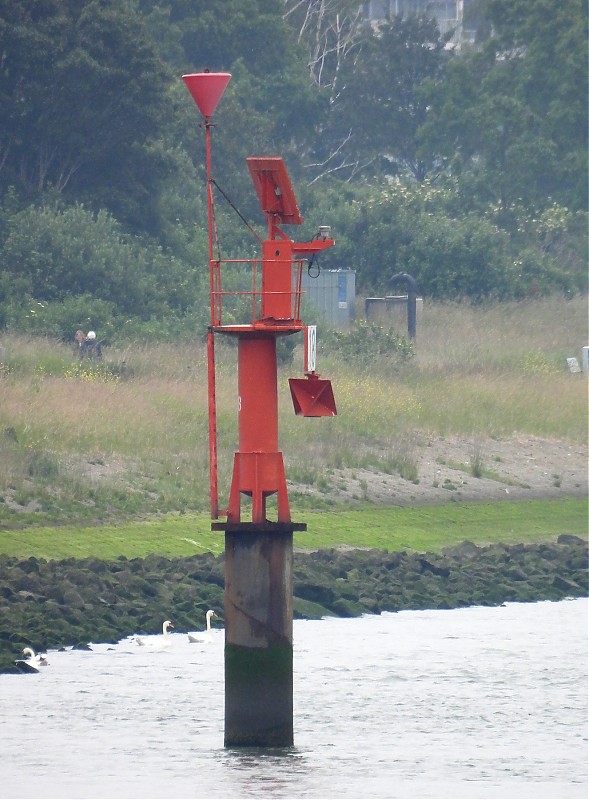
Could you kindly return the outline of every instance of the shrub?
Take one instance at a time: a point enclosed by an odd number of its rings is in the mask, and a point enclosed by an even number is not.
[[[114,218],[105,211],[93,214],[80,205],[62,208],[30,206],[4,220],[4,239],[0,243],[3,259],[0,275],[0,326],[69,339],[77,328],[115,328],[116,317],[148,321],[182,317],[198,309],[199,317],[208,304],[207,273],[195,275],[184,262],[157,246],[126,234]]]
[[[398,363],[403,363],[414,357],[414,349],[412,344],[404,337],[396,332],[392,327],[387,329],[372,323],[359,320],[348,330],[344,331],[329,329],[323,332],[320,342],[321,351],[337,355],[346,362],[359,366],[370,362],[365,360],[383,356]]]

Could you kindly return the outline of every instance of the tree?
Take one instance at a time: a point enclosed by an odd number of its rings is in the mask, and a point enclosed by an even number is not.
[[[529,110],[530,124],[527,133],[545,142],[543,149],[554,151],[554,161],[546,164],[538,188],[539,197],[544,191],[566,201],[569,206],[587,208],[588,90],[587,55],[588,7],[582,0],[562,0],[558,3],[541,0],[488,0],[487,13],[495,29],[496,69],[500,69],[503,60],[513,68],[513,78],[510,88]]]
[[[70,193],[113,208],[121,220],[128,217],[137,222],[139,204],[145,209],[164,159],[149,152],[150,144],[157,136],[165,116],[168,75],[129,0],[81,0],[75,4],[64,0],[0,0],[0,96],[4,121],[0,129],[0,167],[4,186],[13,185],[31,199],[50,187],[59,193]],[[113,188],[124,183],[125,200]]]
[[[308,80],[303,48],[297,44],[291,28],[284,19],[284,0],[225,0],[221,3],[212,3],[207,0],[170,0],[165,5],[167,16],[165,26],[167,33],[163,40],[162,52],[173,54],[173,67],[186,72],[206,70],[232,72],[232,81],[215,115],[216,121],[232,134],[233,154],[224,149],[221,141],[217,142],[223,164],[229,161],[228,175],[236,174],[233,165],[236,160],[245,165],[243,157],[236,159],[235,154],[247,146],[266,152],[298,153],[309,147],[318,113],[318,95]],[[162,30],[162,5],[154,0],[141,0],[140,7],[148,26],[156,33]],[[182,61],[177,63],[179,55],[170,41],[170,30],[174,30],[182,49]]]
[[[453,174],[468,182],[476,197],[484,203],[499,201],[504,217],[514,204],[522,203],[529,208],[544,208],[555,199],[573,209],[587,209],[587,72],[586,67],[587,31],[587,8],[580,0],[565,0],[557,4],[543,0],[487,0],[487,12],[495,31],[483,50],[452,60],[444,84],[433,98],[430,119],[419,132],[420,140],[432,147],[436,142],[452,166]]]
[[[365,25],[356,54],[342,65],[340,94],[330,113],[321,141],[321,155],[328,171],[337,171],[349,177],[359,173],[364,175],[395,174],[406,172],[421,182],[439,170],[438,152],[421,146],[416,135],[427,120],[432,96],[442,80],[449,55],[445,47],[448,37],[441,36],[435,20],[413,15],[404,19],[398,16],[376,27]],[[337,152],[339,159],[332,158]],[[330,167],[328,160],[335,163]]]

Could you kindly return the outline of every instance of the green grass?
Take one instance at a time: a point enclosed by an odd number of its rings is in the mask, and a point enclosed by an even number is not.
[[[434,552],[466,540],[481,544],[499,541],[512,544],[550,540],[563,533],[587,537],[587,501],[579,499],[565,499],[551,501],[501,502],[490,504],[453,504],[416,508],[401,508],[364,506],[351,510],[324,513],[306,512],[295,520],[307,522],[309,531],[295,534],[295,549],[325,549],[342,545],[359,548],[375,548],[395,551],[408,549]],[[0,552],[21,559],[32,557],[54,559],[94,557],[106,560],[115,560],[120,557],[141,558],[153,553],[169,557],[182,557],[205,552],[220,554],[224,549],[223,533],[210,531],[210,520],[206,514],[195,515],[181,514],[154,520],[123,525],[86,528],[32,528],[16,531],[0,531]]]
[[[510,544],[547,540],[564,533],[587,537],[587,500],[571,498],[551,501],[500,502],[487,504],[456,504],[411,508],[361,508],[341,513],[306,515],[309,532],[296,535],[296,544],[300,547],[335,547],[341,544],[384,549],[395,551],[407,549],[438,552],[443,548],[468,540],[480,545],[499,541]]]

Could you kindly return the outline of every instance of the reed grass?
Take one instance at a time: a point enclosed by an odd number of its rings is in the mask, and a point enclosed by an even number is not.
[[[302,373],[302,346],[296,347],[293,364],[279,368],[279,415],[280,441],[290,482],[319,486],[329,502],[332,469],[369,467],[403,475],[408,480],[419,481],[416,445],[433,435],[461,435],[473,442],[489,437],[508,438],[520,433],[587,444],[587,377],[568,370],[566,358],[579,355],[587,339],[587,297],[555,298],[478,307],[468,305],[427,303],[418,321],[414,359],[402,365],[385,357],[340,360],[327,352],[317,370],[332,379],[338,411],[336,418],[303,419],[293,415],[286,378]],[[195,334],[194,344],[135,345],[119,349],[104,347],[104,361],[92,366],[75,361],[70,347],[58,341],[4,334],[0,340],[5,355],[0,367],[0,527],[72,520],[107,521],[130,515],[205,510],[208,506],[208,424],[206,348],[201,336]],[[220,495],[228,494],[234,450],[238,447],[237,416],[236,349],[233,342],[217,337],[217,410]],[[471,473],[490,467],[481,463],[481,452],[472,454]],[[306,502],[294,490],[293,505]]]

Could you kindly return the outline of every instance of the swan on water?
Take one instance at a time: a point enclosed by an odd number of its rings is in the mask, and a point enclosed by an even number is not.
[[[211,628],[211,618],[217,615],[215,611],[210,608],[206,613],[206,631],[195,633],[188,633],[189,642],[198,643],[213,642],[213,634]]]
[[[29,647],[25,647],[22,652],[25,657],[24,659],[19,659],[15,661],[16,666],[23,672],[39,672],[40,667],[49,665],[46,655],[36,654],[33,649]]]
[[[171,644],[171,638],[169,633],[169,629],[174,627],[173,623],[169,620],[165,620],[162,625],[162,634],[143,637],[134,637],[137,645],[151,649],[163,649],[169,647]]]

